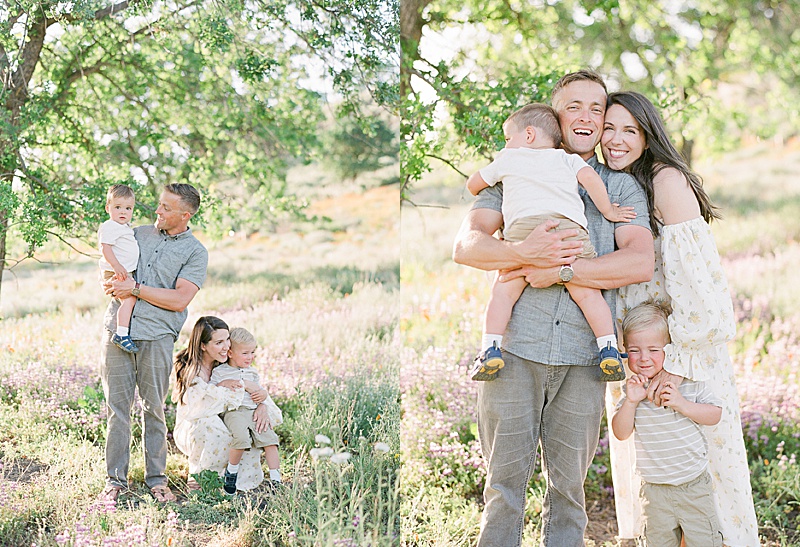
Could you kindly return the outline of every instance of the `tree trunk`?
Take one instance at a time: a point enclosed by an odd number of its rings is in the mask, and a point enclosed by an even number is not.
[[[419,45],[423,28],[426,23],[422,16],[422,11],[433,0],[402,0],[400,8],[400,36],[402,55],[400,74],[400,91],[401,97],[406,97],[411,90],[410,81],[413,64],[419,57]]]
[[[6,211],[0,208],[0,296],[2,293],[2,285],[3,275],[5,268],[6,244],[8,225],[8,217]]]

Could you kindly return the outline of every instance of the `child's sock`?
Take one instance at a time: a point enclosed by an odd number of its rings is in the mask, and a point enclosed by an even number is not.
[[[116,334],[121,337],[124,337],[129,335],[129,329],[130,328],[126,327],[117,326],[116,330]]]
[[[270,479],[271,481],[276,482],[281,482],[281,474],[279,470],[280,469],[270,469],[269,471]]]
[[[610,342],[612,348],[617,348],[617,340],[615,335],[608,335],[606,336],[602,336],[597,338],[596,340],[599,350],[605,349]]]
[[[238,473],[239,465],[240,464],[235,464],[228,463],[227,468],[227,469],[229,473],[234,474]]]
[[[483,350],[488,349],[492,347],[494,342],[496,342],[499,349],[502,343],[503,337],[502,335],[490,334],[484,334],[482,338],[482,344],[481,346]]]

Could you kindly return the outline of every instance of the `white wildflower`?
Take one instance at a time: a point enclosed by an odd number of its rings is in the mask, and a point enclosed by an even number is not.
[[[374,446],[374,450],[377,452],[383,453],[387,453],[390,451],[390,447],[387,443],[381,442],[377,442]]]
[[[349,452],[341,452],[331,456],[331,462],[337,464],[344,464],[350,459],[351,455]]]

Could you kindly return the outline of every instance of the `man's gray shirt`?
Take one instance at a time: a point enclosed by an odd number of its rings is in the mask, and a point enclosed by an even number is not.
[[[151,225],[144,225],[133,230],[140,249],[140,255],[135,277],[136,281],[148,287],[158,288],[175,289],[178,278],[182,278],[201,288],[205,280],[208,261],[208,254],[205,248],[193,235],[190,228],[178,235],[171,236]],[[137,299],[131,320],[130,335],[133,340],[156,340],[171,335],[175,341],[188,315],[187,308],[180,312],[167,310],[156,306],[142,299]],[[107,309],[104,320],[106,328],[112,332],[116,331],[116,312],[120,304],[114,298]]]
[[[595,337],[580,309],[570,297],[564,285],[554,285],[547,288],[539,289],[528,286],[514,306],[510,322],[503,337],[503,349],[515,355],[531,361],[551,365],[598,365],[598,351]],[[612,223],[604,218],[583,188],[579,190],[585,209],[591,241],[599,256],[615,251],[614,229],[628,225],[642,226],[650,230],[646,196],[643,190],[633,177],[625,173],[611,170],[594,156],[586,162],[597,171],[607,188],[611,202],[634,207],[637,217],[631,223]],[[471,209],[490,209],[500,212],[503,198],[501,182],[480,192]],[[603,295],[611,310],[612,317],[616,316],[616,290],[603,290]]]

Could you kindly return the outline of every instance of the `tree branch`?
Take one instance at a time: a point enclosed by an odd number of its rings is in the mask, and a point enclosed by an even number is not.
[[[460,175],[465,178],[468,178],[468,175],[467,175],[461,171],[453,164],[451,160],[446,159],[432,154],[424,154],[428,157],[439,160],[449,166]]]

